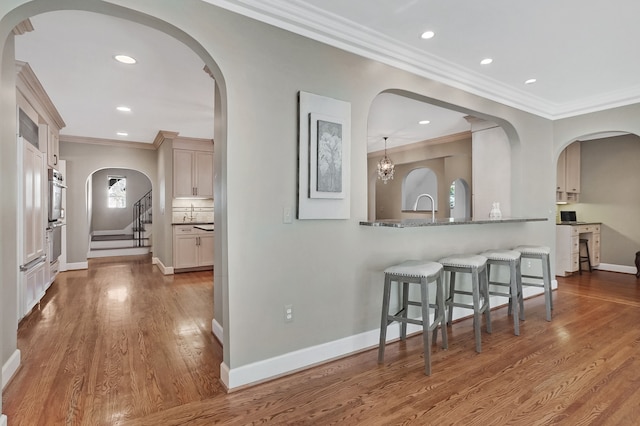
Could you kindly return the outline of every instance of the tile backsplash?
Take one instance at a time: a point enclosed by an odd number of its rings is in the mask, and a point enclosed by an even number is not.
[[[210,223],[214,223],[214,207],[212,199],[173,199],[172,206],[172,223],[187,223],[191,222]]]

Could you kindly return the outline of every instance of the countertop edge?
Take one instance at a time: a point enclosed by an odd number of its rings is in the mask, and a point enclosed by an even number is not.
[[[193,226],[198,225],[212,225],[215,223],[213,222],[174,222],[171,224],[172,226],[183,225]]]
[[[363,226],[376,227],[405,228],[436,226],[469,225],[500,224],[501,223],[516,223],[527,222],[548,221],[548,218],[505,218],[501,219],[461,219],[457,220],[441,219],[432,222],[426,219],[415,219],[370,221],[360,221],[359,225]]]

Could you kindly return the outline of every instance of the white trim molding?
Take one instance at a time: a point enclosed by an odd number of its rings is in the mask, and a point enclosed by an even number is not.
[[[7,384],[13,377],[17,371],[20,366],[21,359],[21,355],[20,350],[16,349],[12,355],[11,355],[7,361],[2,367],[2,389],[4,389]]]
[[[0,426],[6,426],[8,425],[7,420],[7,418],[4,414],[0,415]]]
[[[221,380],[229,391],[245,386],[251,385],[270,380],[359,352],[372,349],[379,345],[379,328],[358,334],[322,344],[302,349],[250,364],[231,369],[225,364],[221,363]],[[400,335],[400,323],[394,323],[387,328],[387,343],[399,339]],[[459,308],[454,311],[453,320],[472,317],[473,313],[470,309]],[[543,294],[544,290],[536,287],[525,287],[522,292],[525,298]],[[492,307],[506,306],[507,298],[497,297],[492,297],[490,302]],[[422,333],[422,327],[418,325],[407,324],[407,334]],[[552,289],[557,288],[557,280],[552,280]],[[372,353],[373,357],[378,356]]]
[[[596,269],[605,271],[622,273],[633,274],[635,275],[637,271],[635,266],[630,266],[611,264],[604,263],[600,263],[599,265],[593,267],[593,269]]]
[[[152,257],[152,264],[156,265],[159,269],[164,275],[173,275],[174,273],[174,268],[165,266],[162,262],[158,257]]]
[[[79,262],[67,263],[66,265],[66,269],[67,271],[74,270],[79,270],[88,269],[88,261],[84,261],[86,262]]]
[[[224,343],[224,330],[221,324],[219,323],[214,319],[212,321],[212,332],[216,338],[220,343]]]

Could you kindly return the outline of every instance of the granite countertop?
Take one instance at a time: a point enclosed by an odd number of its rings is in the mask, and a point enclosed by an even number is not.
[[[603,223],[601,222],[560,222],[555,224],[558,225],[573,226],[590,225],[599,225]]]
[[[194,228],[201,230],[203,230],[209,232],[213,232],[214,230],[214,224],[196,224],[198,225],[194,225]]]
[[[194,225],[212,225],[215,223],[211,222],[173,222],[172,225]]]
[[[360,225],[364,226],[402,228],[407,228],[431,226],[444,226],[457,225],[480,224],[516,223],[521,222],[548,221],[548,218],[513,218],[491,219],[459,218],[461,219],[449,218],[444,219],[436,219],[434,223],[429,219],[411,219],[393,220],[365,221],[361,221]]]

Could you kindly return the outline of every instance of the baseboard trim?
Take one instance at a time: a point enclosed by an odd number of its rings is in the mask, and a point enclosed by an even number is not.
[[[88,261],[84,262],[82,262],[66,263],[66,270],[68,271],[73,270],[77,270],[88,269]]]
[[[0,415],[0,426],[6,426],[8,425],[7,418],[5,415]]]
[[[165,266],[162,262],[158,257],[152,257],[152,264],[156,265],[159,269],[164,275],[173,275],[174,273],[174,268]]]
[[[327,362],[377,347],[379,343],[379,329],[376,329],[322,344],[302,349],[271,358],[235,368],[230,368],[225,364],[221,363],[221,380],[229,391],[237,390],[242,387],[253,385],[287,375]],[[394,323],[387,328],[387,343],[400,339],[400,323]],[[453,321],[465,318],[472,317],[473,313],[471,309],[459,308],[454,311]],[[523,291],[523,297],[529,298],[543,293],[543,289],[535,287],[525,287]],[[492,309],[506,305],[507,298],[492,297],[490,301]],[[407,324],[407,334],[421,333],[423,328],[419,325]],[[557,288],[557,280],[552,280],[552,288]]]
[[[212,332],[216,338],[220,343],[224,343],[223,337],[224,339],[224,330],[222,326],[214,319],[212,321]]]
[[[4,389],[7,384],[13,377],[17,371],[20,366],[21,359],[21,355],[20,350],[16,349],[12,355],[9,358],[2,368],[2,389]]]
[[[637,270],[635,267],[622,265],[608,264],[604,263],[600,263],[598,266],[594,266],[594,270],[595,269],[606,271],[623,273],[632,274],[636,274]]]

